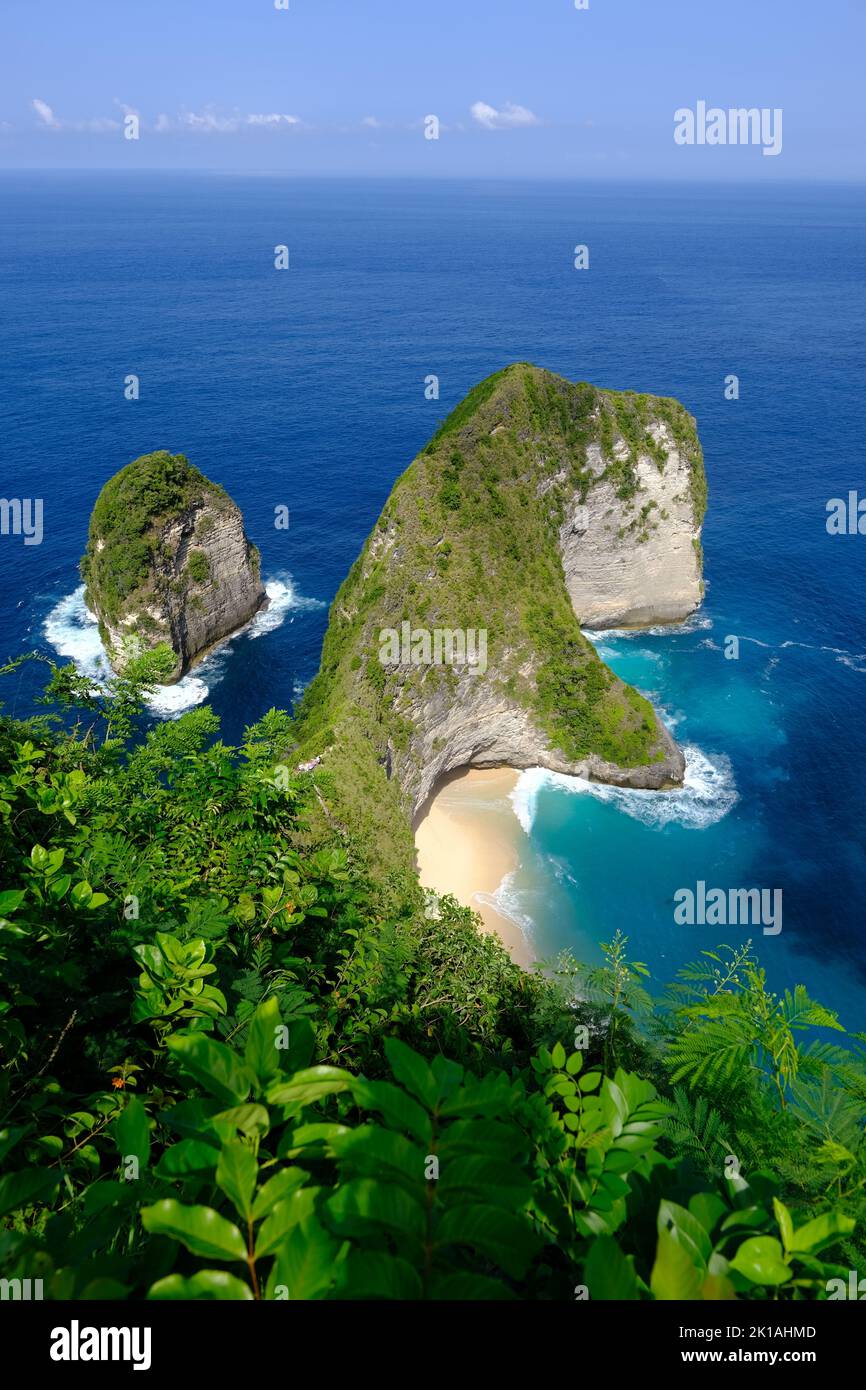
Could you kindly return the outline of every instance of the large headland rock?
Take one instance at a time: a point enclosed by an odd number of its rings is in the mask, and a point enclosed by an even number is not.
[[[185,456],[157,450],[128,464],[104,484],[92,512],[87,549],[81,564],[88,606],[97,616],[104,645],[115,671],[123,672],[134,658],[157,649],[164,657],[166,683],[178,680],[200,657],[222,639],[246,624],[267,601],[261,580],[259,553],[246,536],[241,511],[226,492],[191,465]]]
[[[299,717],[302,748],[309,756],[332,750],[324,763],[352,762],[343,786],[361,788],[371,801],[396,785],[402,809],[416,816],[443,775],[465,766],[541,767],[630,787],[665,789],[683,781],[684,757],[648,701],[612,673],[581,629],[677,622],[699,606],[703,592],[700,533],[707,497],[702,455],[694,420],[676,400],[574,383],[522,362],[487,378],[454,410],[395,486],[370,537],[333,603],[319,674],[306,693]],[[435,658],[437,631],[475,643],[476,663]],[[379,773],[369,771],[361,750],[372,748]],[[485,633],[484,662],[476,660],[480,633]]]

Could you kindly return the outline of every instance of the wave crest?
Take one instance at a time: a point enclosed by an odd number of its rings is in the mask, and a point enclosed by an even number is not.
[[[188,674],[175,684],[158,686],[147,699],[147,706],[157,717],[174,718],[205,701],[224,673],[227,659],[232,653],[232,642],[240,635],[258,638],[279,628],[290,613],[324,607],[320,600],[306,598],[298,594],[289,575],[279,574],[264,583],[269,602],[267,608],[256,614],[247,626],[223,641],[196,666],[194,674]],[[81,674],[93,680],[94,688],[103,685],[113,674],[99,633],[96,615],[89,610],[84,601],[85,586],[82,584],[55,605],[44,620],[43,631],[46,641],[58,654],[72,661]]]
[[[521,775],[511,795],[514,812],[526,834],[531,834],[537,811],[539,793],[545,788],[573,795],[588,795],[599,801],[610,804],[648,827],[659,828],[669,824],[677,824],[688,829],[703,829],[721,820],[739,799],[729,757],[722,754],[708,755],[694,745],[683,747],[686,762],[683,785],[678,790],[658,791],[618,787],[540,768],[529,769]]]

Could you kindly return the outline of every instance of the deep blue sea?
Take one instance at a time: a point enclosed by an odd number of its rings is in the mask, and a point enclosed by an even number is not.
[[[269,614],[170,695],[162,715],[207,697],[231,740],[271,705],[288,706],[315,672],[329,604],[399,475],[447,412],[484,375],[523,358],[577,380],[675,396],[697,417],[709,476],[710,506],[704,533],[707,594],[703,611],[680,631],[596,635],[601,654],[657,702],[690,754],[688,787],[669,800],[525,775],[517,803],[526,833],[520,868],[501,893],[547,955],[565,945],[591,959],[619,926],[660,987],[678,965],[719,941],[754,937],[775,988],[802,981],[851,1028],[866,1028],[863,705],[866,692],[866,536],[828,536],[826,501],[866,487],[866,190],[840,187],[707,187],[470,182],[293,181],[279,176],[69,174],[0,176],[2,495],[45,499],[42,545],[0,536],[0,657],[35,647],[93,668],[100,653],[76,589],[89,512],[103,482],[130,459],[159,447],[181,452],[233,494],[260,549],[273,601]],[[782,888],[783,932],[674,925],[673,893],[702,879],[710,886]],[[7,711],[31,712],[41,673],[28,665],[0,689]],[[590,271],[573,270],[575,244],[590,246]],[[289,246],[291,269],[274,270],[274,246]],[[424,399],[428,373],[441,378],[441,400]],[[739,376],[740,400],[725,400],[724,379]],[[289,531],[274,529],[276,506],[290,508]],[[140,399],[124,399],[124,379],[139,376]],[[740,637],[739,659],[724,658],[727,636]]]

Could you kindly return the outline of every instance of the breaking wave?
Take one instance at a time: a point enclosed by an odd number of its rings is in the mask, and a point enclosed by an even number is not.
[[[265,588],[269,601],[268,607],[254,616],[250,623],[214,648],[191,672],[173,685],[158,686],[146,701],[151,712],[160,717],[173,718],[205,701],[214,685],[222,678],[235,641],[239,636],[258,638],[279,628],[291,613],[326,606],[319,600],[298,595],[290,576],[282,573],[265,582]],[[43,624],[43,633],[49,645],[60,655],[72,661],[81,674],[92,679],[95,688],[99,686],[113,674],[99,633],[97,619],[84,602],[85,586],[81,585],[52,607]]]
[[[659,828],[674,823],[689,829],[703,829],[721,820],[736,803],[738,796],[730,760],[723,754],[709,756],[692,744],[683,748],[686,762],[683,786],[677,790],[657,791],[617,787],[536,767],[522,773],[510,797],[518,820],[526,834],[531,834],[537,812],[539,795],[543,788],[573,795],[586,795],[615,807],[648,827]]]

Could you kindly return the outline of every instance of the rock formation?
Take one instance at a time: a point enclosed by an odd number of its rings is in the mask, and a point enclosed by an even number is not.
[[[361,767],[360,748],[373,748],[381,777],[398,786],[401,805],[416,815],[442,775],[467,765],[539,766],[633,787],[664,788],[682,780],[685,760],[649,703],[604,666],[580,627],[664,622],[683,618],[702,597],[700,534],[706,492],[701,453],[692,417],[674,400],[576,385],[526,364],[516,364],[481,383],[451,415],[396,485],[370,538],[334,601],[320,672],[307,693],[300,716],[302,749],[308,756],[333,748],[325,766],[353,751],[352,779],[375,795],[375,778]],[[485,661],[460,661],[458,653],[484,633]]]
[[[157,649],[164,659],[163,679],[174,682],[210,647],[248,622],[267,600],[260,578],[258,550],[247,539],[240,510],[224,490],[193,467],[184,456],[161,451],[144,456],[125,467],[105,484],[94,507],[82,572],[86,586],[86,603],[98,617],[103,641],[115,671],[123,671],[134,657]]]

